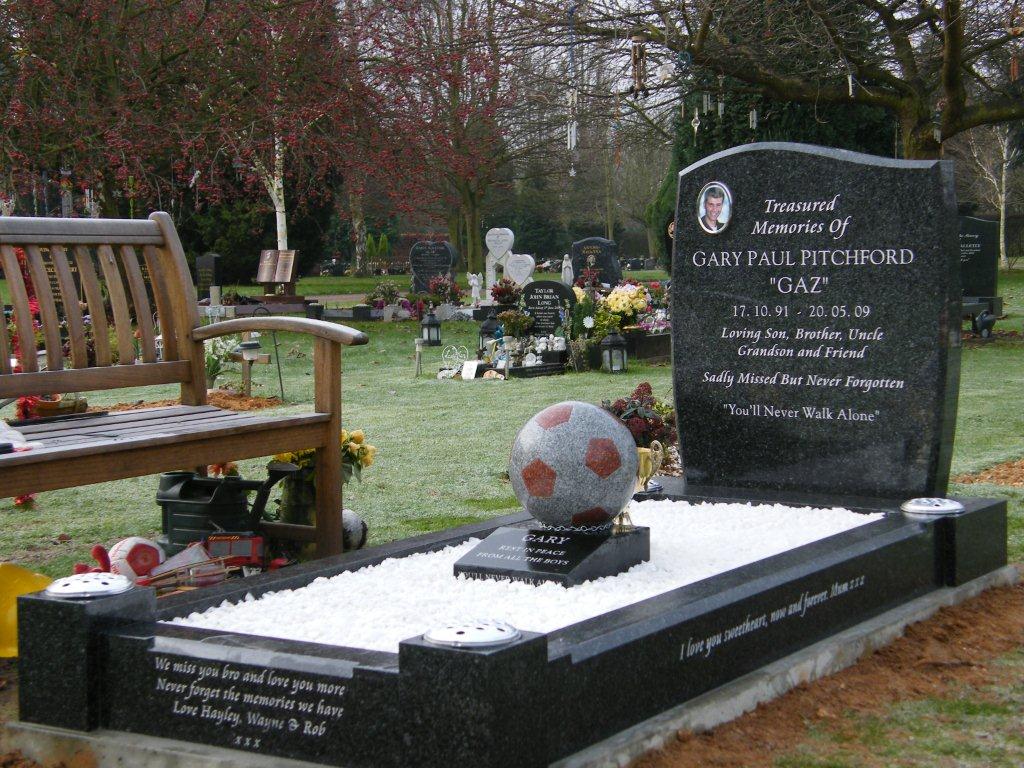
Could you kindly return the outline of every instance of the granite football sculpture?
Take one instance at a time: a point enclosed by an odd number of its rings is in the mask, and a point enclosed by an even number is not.
[[[638,460],[635,442],[627,428],[613,415],[595,405],[583,402],[569,401],[548,407],[530,419],[517,435],[511,453],[509,473],[514,492],[526,511],[546,525],[560,527],[606,527],[629,501],[635,489]]]

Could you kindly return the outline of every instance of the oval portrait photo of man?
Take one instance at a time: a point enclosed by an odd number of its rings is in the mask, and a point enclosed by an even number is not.
[[[733,202],[731,193],[727,186],[717,181],[706,184],[702,189],[698,197],[698,223],[703,230],[710,234],[717,234],[723,231],[728,225],[731,219]]]

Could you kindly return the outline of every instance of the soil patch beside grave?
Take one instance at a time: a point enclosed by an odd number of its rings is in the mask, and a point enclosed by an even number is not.
[[[982,483],[1003,485],[1017,487],[1024,487],[1024,459],[1019,459],[1004,462],[976,473],[964,474],[953,478],[953,482],[967,484]]]
[[[220,390],[209,391],[207,399],[209,405],[235,411],[251,411],[277,407],[283,404],[278,397],[246,397],[239,393]],[[174,406],[180,405],[180,401],[176,399],[153,401],[139,401],[132,403],[120,403],[113,405],[90,408],[89,411],[100,411],[115,412]]]
[[[948,694],[968,686],[975,689],[1007,682],[1007,678],[1019,674],[1015,669],[991,663],[999,657],[1024,646],[1024,584],[990,590],[964,604],[940,610],[932,619],[910,626],[903,637],[839,673],[809,685],[804,685],[740,718],[700,735],[682,731],[674,744],[631,763],[631,768],[696,768],[701,765],[722,768],[767,768],[806,740],[812,729],[846,735],[856,743],[857,735],[845,713],[852,711],[860,715],[881,714],[892,704]],[[872,755],[865,749],[865,764]]]

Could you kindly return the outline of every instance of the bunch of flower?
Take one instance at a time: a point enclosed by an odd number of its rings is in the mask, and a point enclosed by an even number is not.
[[[645,315],[638,321],[637,326],[648,333],[662,333],[670,330],[671,324],[664,309],[657,309],[652,313]]]
[[[437,298],[437,303],[444,303],[457,305],[461,304],[463,290],[449,277],[445,275],[439,275],[430,279],[428,286],[428,293]]]
[[[366,443],[364,433],[362,429],[349,432],[342,429],[340,442],[342,449],[342,483],[349,483],[352,477],[361,481],[362,470],[371,466],[374,462],[377,450],[374,446]],[[309,470],[309,478],[315,477],[312,471],[315,464],[315,449],[305,449],[298,451],[282,453],[274,456],[274,460],[294,464],[304,470]]]
[[[499,304],[508,305],[512,305],[517,304],[522,294],[522,288],[513,280],[509,278],[503,278],[492,286],[490,291],[492,299]]]
[[[584,288],[600,285],[600,270],[588,267],[585,267],[581,272],[580,276],[575,282],[575,287]]]
[[[400,293],[398,287],[392,283],[388,282],[380,282],[374,288],[365,298],[365,302],[375,308],[380,309],[388,305],[397,304]]]
[[[205,373],[208,383],[212,382],[218,377],[227,372],[227,367],[231,360],[231,354],[239,343],[238,337],[230,336],[208,339],[204,343]]]
[[[650,447],[651,443],[656,440],[666,447],[675,444],[677,439],[675,411],[672,407],[655,397],[651,385],[647,382],[641,382],[629,397],[612,401],[606,400],[602,402],[602,407],[620,419],[629,430],[637,446],[643,448]]]
[[[522,337],[525,333],[534,323],[534,319],[529,315],[516,309],[512,309],[499,313],[496,318],[501,325],[503,336],[513,337],[517,338]]]
[[[620,316],[624,325],[630,324],[639,312],[646,311],[650,304],[650,297],[645,288],[641,285],[633,283],[623,283],[614,288],[604,300],[610,311]]]
[[[652,305],[657,308],[666,306],[667,300],[667,292],[664,284],[659,281],[653,281],[647,285]]]

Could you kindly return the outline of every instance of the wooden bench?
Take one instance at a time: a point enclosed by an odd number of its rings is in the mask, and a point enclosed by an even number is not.
[[[272,316],[237,319],[201,326],[195,292],[179,238],[169,215],[158,211],[145,220],[109,220],[0,217],[0,258],[14,311],[15,334],[0,331],[0,398],[177,383],[181,385],[180,406],[67,419],[18,428],[29,440],[42,442],[40,449],[0,456],[0,498],[315,447],[316,451],[317,506],[315,527],[267,523],[268,534],[303,542],[316,541],[319,556],[341,552],[341,346],[366,344],[367,335],[342,325],[313,320]],[[308,333],[314,337],[314,413],[271,416],[232,412],[207,405],[203,341],[225,335],[268,330]],[[32,310],[16,249],[22,249],[36,297],[45,361],[38,359]],[[16,373],[9,358],[16,343],[21,371]],[[116,363],[108,339],[112,322],[117,352]],[[138,499],[156,511],[155,497]],[[156,337],[162,335],[162,359],[158,359]]]

